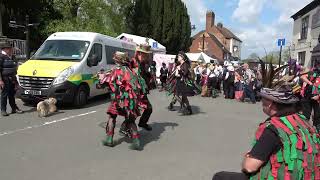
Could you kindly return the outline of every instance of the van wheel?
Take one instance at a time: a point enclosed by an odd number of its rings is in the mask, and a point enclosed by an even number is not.
[[[83,85],[82,85],[78,88],[78,92],[77,90],[74,101],[74,105],[76,108],[80,108],[87,104],[88,98],[88,93],[87,88]]]

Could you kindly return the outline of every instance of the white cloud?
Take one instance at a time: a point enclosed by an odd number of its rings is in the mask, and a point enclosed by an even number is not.
[[[186,5],[188,10],[189,16],[190,14],[191,23],[192,25],[196,25],[197,30],[195,31],[200,31],[198,30],[204,29],[205,25],[206,17],[206,13],[207,9],[205,5],[204,4],[203,0],[182,0]]]
[[[292,15],[312,1],[313,0],[227,0],[223,0],[225,4],[224,8],[233,9],[235,10],[231,14],[236,26],[230,24],[229,26],[239,38],[243,41],[242,50],[242,58],[245,58],[253,52],[257,53],[261,56],[265,56],[264,47],[268,52],[278,50],[276,42],[278,38],[286,38],[289,45],[292,35],[292,27],[293,21],[291,18]],[[205,29],[205,16],[207,9],[206,4],[217,2],[217,0],[181,0],[186,4],[191,20],[192,24],[196,25],[196,30],[192,32],[193,35],[201,30]],[[260,21],[261,13],[266,9],[272,9],[279,13],[279,16],[270,23],[264,23]],[[221,17],[216,13],[216,22],[223,21],[228,17]]]
[[[261,56],[265,56],[264,48],[266,48],[267,52],[278,50],[276,42],[278,38],[286,38],[287,42],[287,45],[289,45],[292,37],[292,32],[293,20],[291,17],[292,15],[312,1],[313,0],[270,0],[264,7],[272,8],[280,12],[279,17],[269,24],[264,24],[260,23],[252,24],[253,26],[249,28],[246,27],[238,29],[239,36],[243,41],[243,54],[242,58],[246,58],[248,56],[252,53],[257,53]]]
[[[232,17],[242,23],[254,23],[258,21],[259,16],[263,9],[266,0],[239,0],[238,5],[238,6],[233,13]]]
[[[292,22],[291,16],[297,12],[299,10],[314,0],[270,0],[270,4],[274,7],[273,8],[278,10],[281,12],[278,21],[280,23],[284,23],[291,24]]]
[[[242,58],[246,58],[247,57],[252,53],[256,53],[260,56],[263,57],[265,54],[265,49],[268,53],[273,51],[278,50],[277,43],[277,39],[280,38],[284,38],[288,39],[289,38],[287,34],[290,34],[290,28],[285,29],[280,32],[281,27],[276,24],[268,25],[264,24],[260,24],[253,28],[241,28],[238,33],[239,38],[243,41],[242,47],[243,51],[243,55]]]

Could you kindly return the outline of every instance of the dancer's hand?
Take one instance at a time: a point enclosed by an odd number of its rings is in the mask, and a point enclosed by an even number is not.
[[[320,97],[319,99],[319,95],[312,97],[313,100],[318,101],[319,101]]]

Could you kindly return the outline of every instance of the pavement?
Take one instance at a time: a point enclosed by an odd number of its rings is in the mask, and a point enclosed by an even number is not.
[[[106,96],[100,96],[92,100],[85,108],[75,109],[68,107],[62,107],[58,113],[46,118],[39,118],[34,107],[24,106],[21,101],[17,101],[19,107],[26,111],[23,115],[13,114],[8,117],[0,117],[0,180],[99,180],[103,179],[112,180],[207,180],[211,179],[214,173],[218,171],[239,171],[243,154],[248,151],[257,125],[266,118],[262,112],[261,103],[253,104],[240,103],[233,100],[226,100],[220,97],[216,99],[204,98],[198,96],[190,98],[195,114],[190,116],[182,116],[176,111],[170,113],[167,109],[170,99],[164,92],[152,91],[149,97],[154,109],[150,121],[153,131],[149,132],[142,130],[140,131],[143,150],[137,151],[129,149],[131,141],[116,134],[117,146],[112,148],[103,146],[101,142],[105,136],[104,130],[101,126],[106,120],[105,111],[108,105],[108,100]],[[116,132],[118,132],[119,125],[124,119],[119,117]]]

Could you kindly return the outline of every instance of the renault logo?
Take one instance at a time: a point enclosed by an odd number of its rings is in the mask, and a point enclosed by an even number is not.
[[[33,73],[33,75],[36,75],[37,74],[37,70],[34,70]]]

